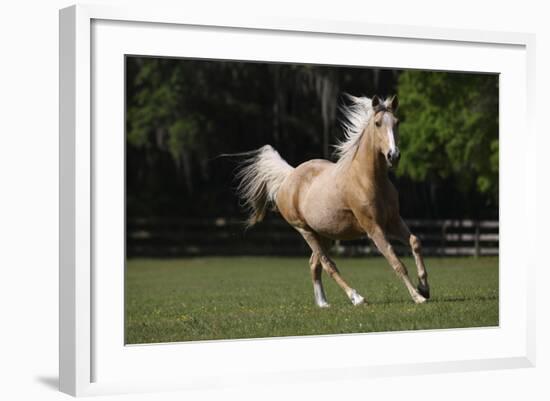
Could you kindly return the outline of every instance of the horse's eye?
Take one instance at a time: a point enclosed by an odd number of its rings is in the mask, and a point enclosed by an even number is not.
[[[381,121],[375,121],[375,125],[378,127],[382,126],[381,125]]]

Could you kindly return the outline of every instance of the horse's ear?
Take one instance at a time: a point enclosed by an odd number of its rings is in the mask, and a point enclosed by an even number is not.
[[[380,105],[381,101],[379,97],[376,95],[374,95],[371,101],[372,103],[372,107],[375,108],[379,105]]]
[[[397,110],[399,106],[399,101],[397,95],[395,95],[391,98],[390,102],[391,108],[393,112],[397,111]]]

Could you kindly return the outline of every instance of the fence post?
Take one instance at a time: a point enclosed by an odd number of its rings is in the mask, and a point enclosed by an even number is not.
[[[445,256],[446,237],[447,227],[447,222],[448,221],[444,220],[442,226],[441,234],[441,238],[440,251],[439,249],[440,256]]]
[[[334,252],[337,256],[341,256],[344,253],[341,247],[341,245],[340,240],[335,240],[333,246],[332,245],[332,250],[334,250]]]
[[[474,245],[474,255],[477,259],[480,255],[480,226],[479,221],[476,220],[475,223]]]

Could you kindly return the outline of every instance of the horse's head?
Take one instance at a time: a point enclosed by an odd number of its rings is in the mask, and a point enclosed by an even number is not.
[[[387,162],[388,167],[396,166],[400,158],[400,152],[398,146],[398,139],[397,129],[399,121],[394,114],[398,107],[398,102],[397,95],[383,101],[376,95],[372,98],[373,118],[373,128],[375,136],[375,142],[379,150]]]

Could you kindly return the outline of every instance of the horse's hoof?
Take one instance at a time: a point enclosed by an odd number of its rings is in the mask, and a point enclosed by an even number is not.
[[[320,308],[329,308],[330,306],[330,304],[326,302],[322,303],[320,303],[316,305]]]
[[[352,290],[349,296],[350,299],[353,305],[356,306],[360,305],[365,303],[365,299],[359,294],[358,294],[356,290]]]
[[[421,295],[419,295],[415,297],[414,296],[413,301],[417,304],[422,304],[426,302],[427,302],[427,298]]]
[[[357,300],[353,300],[352,303],[354,306],[358,306],[361,305],[366,304],[366,302],[363,297],[359,297],[361,298]]]
[[[430,290],[428,286],[426,286],[418,285],[417,288],[418,291],[424,298],[429,299],[430,297]]]

